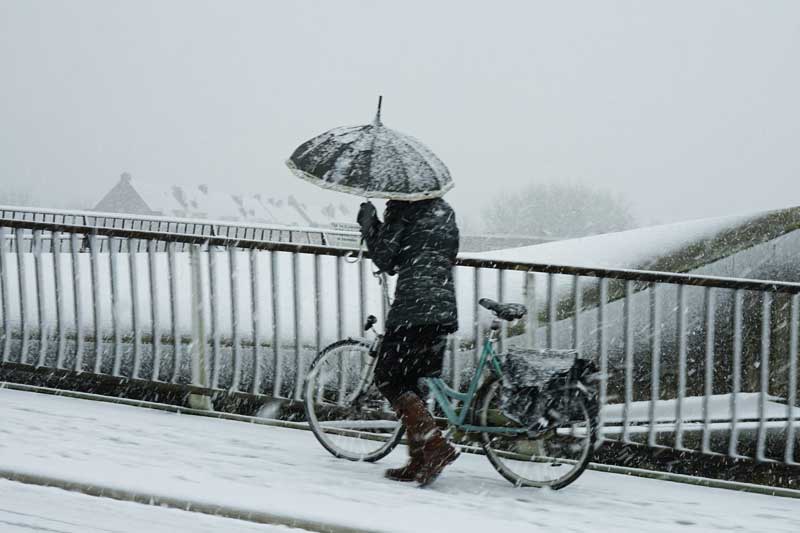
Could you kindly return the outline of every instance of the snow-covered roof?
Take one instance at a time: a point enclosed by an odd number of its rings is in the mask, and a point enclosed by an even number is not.
[[[309,198],[300,198],[288,195],[256,193],[240,194],[212,189],[206,185],[186,186],[141,182],[133,179],[127,174],[123,174],[121,181],[101,200],[96,209],[187,218],[207,218],[220,220],[275,224],[294,226],[349,226],[354,223],[357,207],[355,199],[351,205],[342,200],[325,202]],[[141,201],[147,206],[148,213],[142,213]]]
[[[517,248],[478,253],[460,254],[466,257],[523,262],[552,264],[596,268],[644,268],[652,263],[654,258],[661,257],[677,252],[691,245],[714,237],[724,232],[747,226],[749,222],[757,219],[765,213],[755,213],[744,215],[702,219],[559,241]]]
[[[356,203],[349,204],[340,201],[336,202],[332,202],[320,201],[314,198],[290,196],[289,202],[302,212],[308,213],[311,218],[317,218],[318,222],[326,224],[343,223],[345,222],[354,223],[358,210]]]

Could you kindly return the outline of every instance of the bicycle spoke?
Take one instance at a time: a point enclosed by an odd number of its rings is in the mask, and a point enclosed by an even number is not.
[[[386,402],[372,382],[373,359],[369,354],[369,345],[356,340],[340,341],[324,350],[313,364],[307,378],[305,407],[310,426],[318,440],[337,457],[367,461],[376,460],[388,453],[397,443],[402,433],[402,427],[393,411],[387,408]]]
[[[580,403],[580,418],[573,416],[576,408],[562,402],[550,411],[550,427],[542,432],[530,432],[513,435],[483,432],[485,450],[489,459],[502,475],[517,485],[562,487],[576,478],[586,466],[592,446],[593,434],[590,430],[591,420],[585,407]],[[481,409],[481,424],[493,427],[520,427],[511,423],[500,413],[499,392],[499,383],[489,385]]]

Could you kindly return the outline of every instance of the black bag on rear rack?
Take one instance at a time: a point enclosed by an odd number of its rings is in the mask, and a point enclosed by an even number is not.
[[[500,408],[503,415],[525,427],[531,427],[544,417],[548,407],[557,404],[566,395],[574,392],[576,388],[583,390],[592,402],[595,398],[595,377],[597,370],[592,362],[581,358],[576,350],[530,349],[510,347],[506,353],[500,356],[500,362],[503,372],[500,400],[501,404]],[[565,417],[570,418],[578,413],[567,412]],[[595,408],[590,404],[590,410],[593,417]]]

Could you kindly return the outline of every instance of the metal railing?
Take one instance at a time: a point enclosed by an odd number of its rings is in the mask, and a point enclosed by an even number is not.
[[[381,287],[371,281],[372,262],[355,260],[351,249],[208,235],[168,234],[146,229],[90,228],[74,224],[0,219],[0,347],[3,363],[61,369],[300,400],[305,371],[320,348],[339,337],[358,336],[367,313],[385,316]],[[444,376],[454,386],[464,383],[472,369],[489,317],[478,305],[478,298],[486,296],[508,301],[524,301],[530,310],[525,323],[505,325],[501,339],[502,346],[576,348],[599,364],[602,434],[605,439],[796,465],[799,411],[797,401],[800,284],[627,270],[581,268],[459,258],[454,271],[459,304],[460,330],[450,341]],[[11,251],[9,235],[30,235],[32,247]]]
[[[43,208],[12,206],[0,206],[0,220],[10,220],[27,221],[90,227],[150,231],[168,234],[182,234],[226,237],[232,239],[247,239],[276,242],[284,242],[351,247],[357,247],[359,236],[357,232],[347,231],[331,228],[309,227],[199,219],[177,219],[171,217]],[[27,233],[20,242],[24,242],[23,247],[30,251],[32,237]],[[101,248],[104,252],[104,241],[101,241]]]

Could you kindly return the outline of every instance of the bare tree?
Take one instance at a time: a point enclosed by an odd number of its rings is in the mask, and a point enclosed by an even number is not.
[[[58,209],[86,210],[91,208],[91,203],[71,193],[67,193],[53,189],[39,187],[35,184],[27,183],[16,183],[12,184],[6,184],[0,187],[0,205],[31,207],[42,207]]]
[[[489,233],[564,238],[575,237],[624,230],[634,226],[635,221],[627,202],[621,197],[606,190],[575,183],[536,183],[527,186],[520,190],[505,191],[493,198],[482,212],[485,228]]]

